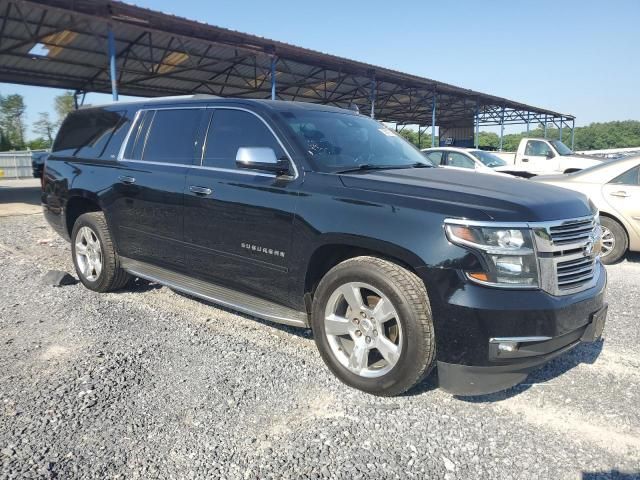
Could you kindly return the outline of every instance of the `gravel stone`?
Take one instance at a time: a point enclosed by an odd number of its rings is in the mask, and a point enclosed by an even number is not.
[[[437,389],[435,375],[404,396],[390,399],[374,397],[344,386],[331,375],[316,351],[311,332],[273,324],[238,314],[140,280],[121,292],[99,295],[77,284],[60,289],[42,285],[40,278],[49,270],[73,272],[69,245],[52,232],[41,216],[0,217],[0,479],[46,478],[69,479],[101,478],[350,479],[489,479],[640,478],[640,327],[640,255],[631,255],[624,262],[609,267],[609,316],[602,342],[582,345],[531,374],[525,383],[499,394],[459,399]],[[41,238],[53,239],[45,244],[37,244]]]

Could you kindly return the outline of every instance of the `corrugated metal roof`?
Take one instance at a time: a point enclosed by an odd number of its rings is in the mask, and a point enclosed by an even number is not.
[[[107,37],[110,24],[116,40],[118,86],[120,93],[139,96],[155,96],[199,93],[250,98],[269,98],[271,93],[271,58],[276,57],[277,98],[343,106],[356,103],[364,114],[371,109],[371,87],[375,82],[375,110],[377,119],[404,124],[430,125],[435,93],[437,125],[468,124],[478,108],[484,123],[498,123],[504,114],[504,123],[521,123],[527,119],[538,121],[543,115],[569,120],[571,116],[413,75],[191,20],[115,1],[85,0],[0,0],[0,81],[90,91],[111,92],[108,66]]]

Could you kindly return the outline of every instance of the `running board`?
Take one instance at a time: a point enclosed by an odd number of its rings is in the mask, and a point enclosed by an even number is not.
[[[292,326],[305,328],[309,326],[308,317],[306,313],[266,300],[244,293],[233,290],[143,262],[126,258],[120,256],[120,262],[123,269],[135,276],[158,283],[179,291],[246,314],[270,321]]]

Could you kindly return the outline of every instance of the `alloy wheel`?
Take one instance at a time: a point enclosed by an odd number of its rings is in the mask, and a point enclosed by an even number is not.
[[[76,262],[82,276],[87,280],[93,282],[97,280],[102,272],[103,262],[103,258],[102,251],[99,239],[94,231],[86,225],[78,230],[75,241],[75,250]]]
[[[324,320],[325,334],[332,351],[339,362],[351,372],[363,377],[373,378],[385,375],[396,365],[401,355],[403,338],[402,327],[396,310],[389,298],[373,286],[365,283],[349,282],[336,289],[330,297],[325,310]]]

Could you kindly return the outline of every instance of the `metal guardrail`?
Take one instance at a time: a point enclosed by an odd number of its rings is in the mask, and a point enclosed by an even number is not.
[[[28,178],[32,177],[32,153],[37,153],[40,151],[13,151],[11,152],[0,152],[0,178],[11,179]]]

